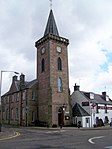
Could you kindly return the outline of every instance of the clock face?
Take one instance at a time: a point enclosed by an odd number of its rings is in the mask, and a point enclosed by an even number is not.
[[[41,50],[41,54],[44,54],[45,52],[45,48],[42,48]]]
[[[61,47],[57,46],[57,52],[60,53],[61,53],[62,50]]]

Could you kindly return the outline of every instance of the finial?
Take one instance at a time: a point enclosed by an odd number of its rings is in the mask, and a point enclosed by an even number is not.
[[[50,1],[50,9],[52,9],[52,0],[48,0]]]

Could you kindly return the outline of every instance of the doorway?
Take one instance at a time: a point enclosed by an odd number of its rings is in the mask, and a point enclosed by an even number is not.
[[[86,118],[86,127],[90,127],[90,119],[88,118]]]
[[[64,115],[63,108],[61,106],[58,111],[58,125],[60,126],[64,126]]]

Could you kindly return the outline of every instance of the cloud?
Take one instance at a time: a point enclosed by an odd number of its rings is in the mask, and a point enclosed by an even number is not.
[[[53,2],[53,9],[60,36],[68,38],[70,42],[68,49],[69,61],[69,65],[70,87],[72,93],[75,82],[76,83],[80,84],[82,90],[92,91],[99,92],[104,91],[106,85],[107,93],[112,97],[111,89],[112,63],[112,32],[111,28],[112,24],[112,10],[111,8],[112,4],[112,0],[70,0],[68,1],[58,0]],[[0,3],[0,54],[1,57],[0,62],[0,70],[16,70],[25,73],[28,80],[35,78],[36,74],[36,54],[35,41],[36,41],[43,36],[49,13],[49,0],[43,0],[39,1],[35,0],[21,0],[17,1],[13,0],[1,0]],[[11,73],[8,78],[8,79],[4,79],[3,83],[7,84],[10,76],[12,77]],[[6,90],[4,85],[3,91]]]

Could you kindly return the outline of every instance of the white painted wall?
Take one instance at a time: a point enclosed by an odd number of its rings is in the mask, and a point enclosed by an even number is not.
[[[86,127],[87,128],[91,127],[91,117],[89,116],[86,116],[82,117],[82,127]]]
[[[82,106],[82,102],[84,102],[88,101],[86,97],[84,97],[84,96],[80,91],[76,91],[72,94],[72,98],[71,102],[72,108],[75,104],[76,103],[77,103],[86,111],[92,116],[89,117],[90,119],[90,125],[88,126],[93,127],[94,127],[94,124],[96,124],[96,118],[97,116],[100,120],[100,117],[103,121],[104,123],[105,117],[106,116],[108,116],[109,122],[109,124],[112,120],[112,109],[111,110],[107,110],[107,113],[105,113],[105,109],[99,109],[99,113],[95,113],[98,111],[96,111],[96,107],[93,108],[90,103],[89,106]],[[77,121],[78,122],[80,120],[82,124],[83,127],[87,127],[86,122],[86,118],[88,117],[85,117],[79,118],[78,116]],[[98,104],[98,106],[103,106],[103,107],[106,105],[102,104]],[[111,107],[112,108],[112,105],[107,105],[107,107]],[[92,103],[92,98],[91,101]]]

